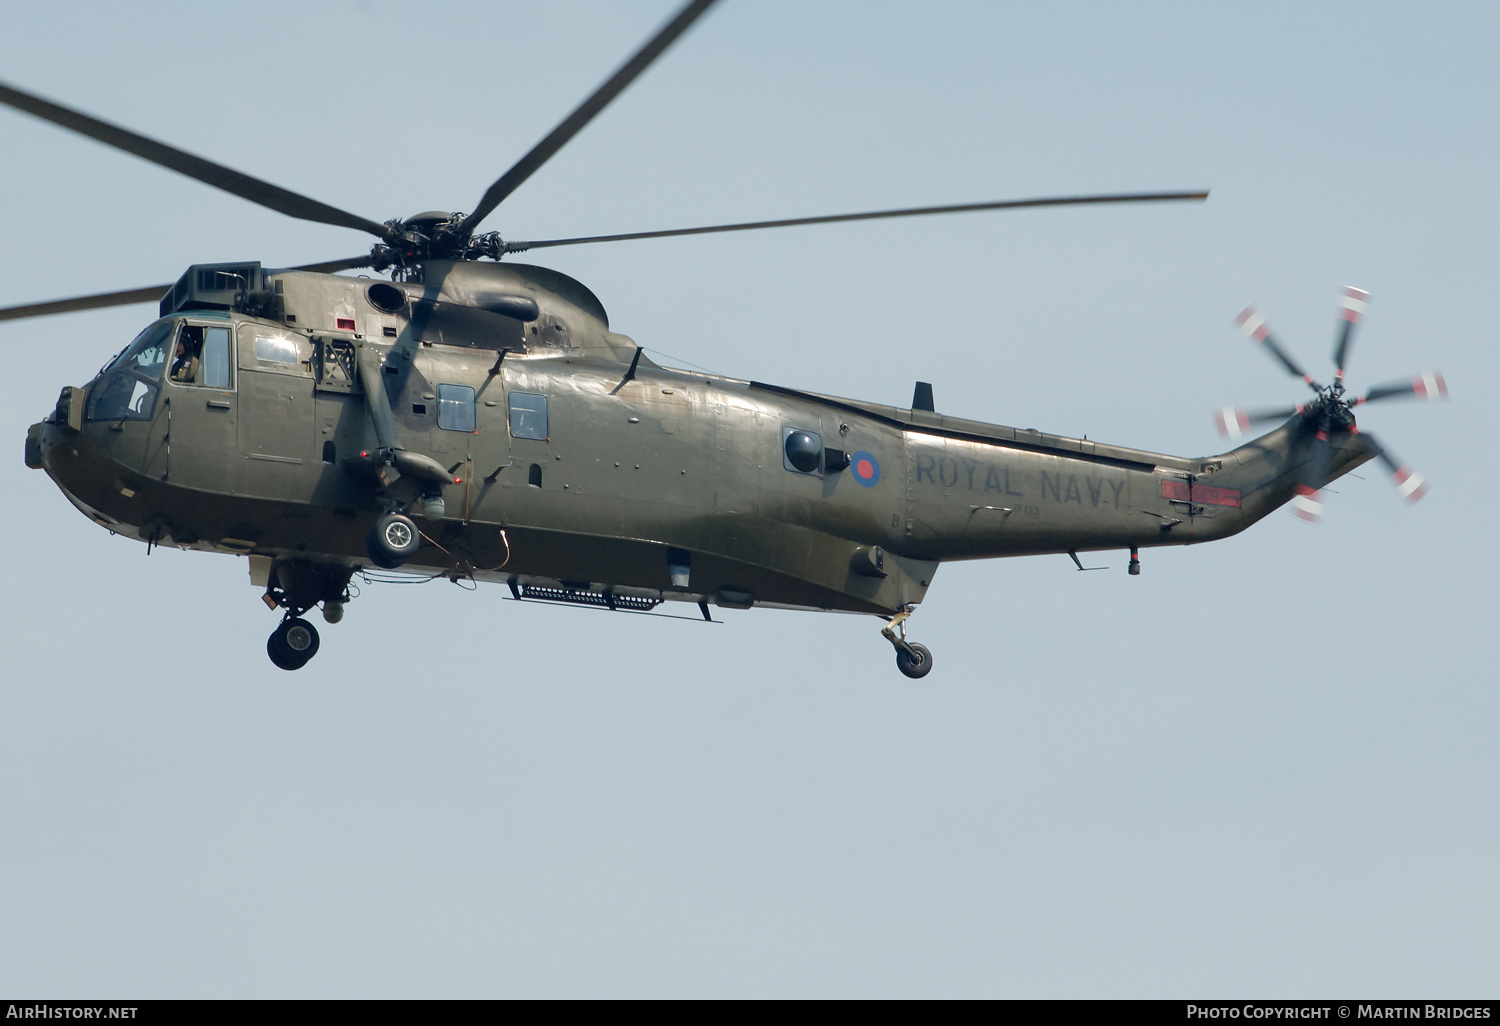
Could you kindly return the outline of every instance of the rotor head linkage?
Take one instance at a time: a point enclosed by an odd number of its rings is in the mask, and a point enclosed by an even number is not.
[[[396,219],[386,222],[388,242],[375,244],[371,252],[368,264],[378,272],[393,268],[406,272],[432,259],[457,260],[498,259],[504,254],[504,244],[499,234],[495,232],[473,235],[466,226],[463,212],[430,211],[404,219]]]

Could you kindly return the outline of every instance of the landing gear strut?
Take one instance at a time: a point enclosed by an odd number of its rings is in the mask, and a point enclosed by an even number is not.
[[[881,633],[895,648],[898,669],[909,678],[915,679],[923,677],[930,672],[933,664],[933,658],[928,648],[920,644],[907,641],[905,634],[905,622],[913,611],[911,607],[907,607],[892,617]]]

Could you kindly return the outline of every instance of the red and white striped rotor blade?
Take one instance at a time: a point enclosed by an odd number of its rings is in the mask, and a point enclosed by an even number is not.
[[[1413,396],[1430,401],[1444,400],[1449,396],[1445,380],[1441,372],[1434,370],[1416,376],[1404,382],[1374,387],[1363,397],[1356,401],[1356,405],[1386,399]]]
[[[1233,407],[1225,407],[1215,411],[1214,415],[1217,428],[1222,437],[1232,440],[1237,440],[1247,434],[1250,425],[1248,417],[1248,411]]]
[[[1314,524],[1321,523],[1324,512],[1324,499],[1322,490],[1313,488],[1305,484],[1299,484],[1290,504],[1293,514],[1304,521]]]
[[[1320,523],[1324,513],[1324,487],[1327,482],[1334,447],[1328,431],[1321,427],[1315,433],[1309,458],[1301,470],[1300,481],[1290,503],[1293,514],[1310,523]]]
[[[1428,485],[1423,476],[1401,461],[1370,434],[1364,433],[1366,440],[1374,444],[1378,457],[1390,473],[1392,483],[1402,498],[1413,504],[1421,500],[1428,490]]]
[[[1252,426],[1261,423],[1285,420],[1304,411],[1306,407],[1300,406],[1280,407],[1253,411],[1234,407],[1225,407],[1215,411],[1214,416],[1217,428],[1222,436],[1231,440],[1237,440],[1246,435]]]
[[[1235,319],[1235,323],[1244,334],[1267,351],[1294,376],[1300,378],[1315,391],[1321,391],[1320,387],[1304,369],[1285,351],[1271,334],[1268,324],[1263,314],[1252,305],[1245,308]]]
[[[1343,291],[1339,302],[1341,323],[1334,353],[1334,360],[1337,370],[1337,378],[1342,381],[1354,328],[1360,324],[1368,307],[1370,293],[1352,286],[1346,286]]]

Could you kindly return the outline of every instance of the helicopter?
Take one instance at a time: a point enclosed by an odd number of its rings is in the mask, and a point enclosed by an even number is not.
[[[1,102],[292,217],[370,233],[377,242],[363,255],[280,270],[252,261],[193,265],[174,283],[0,310],[0,320],[155,301],[160,315],[85,385],[64,387],[53,410],[27,433],[26,464],[46,472],[75,506],[101,527],[144,543],[248,556],[251,581],[283,619],[266,643],[271,662],[286,671],[301,668],[319,652],[319,632],[305,616],[319,606],[327,623],[341,620],[354,574],[388,571],[503,584],[514,598],[644,613],[670,600],[731,609],[777,607],[877,615],[903,675],[919,679],[933,668],[933,654],[905,631],[942,561],[1060,553],[1129,549],[1129,573],[1139,573],[1139,548],[1224,539],[1286,504],[1306,520],[1321,516],[1325,485],[1373,458],[1383,460],[1407,500],[1421,499],[1426,484],[1354,421],[1359,404],[1402,396],[1445,398],[1447,386],[1435,372],[1351,398],[1343,374],[1367,295],[1346,289],[1332,383],[1323,386],[1304,371],[1252,310],[1239,319],[1249,337],[1314,392],[1308,402],[1271,411],[1220,410],[1217,421],[1236,447],[1215,457],[1179,457],[938,414],[930,385],[918,381],[907,409],[658,365],[630,337],[613,332],[603,305],[585,285],[556,271],[503,259],[532,249],[910,216],[1073,205],[1204,201],[1206,191],[1067,196],[902,209],[525,242],[477,231],[482,222],[700,18],[714,0],[690,2],[557,127],[490,186],[470,214],[434,211],[379,223],[248,176],[2,83]],[[389,281],[346,276],[358,267],[389,273]],[[1249,438],[1251,424],[1280,421],[1267,435]]]

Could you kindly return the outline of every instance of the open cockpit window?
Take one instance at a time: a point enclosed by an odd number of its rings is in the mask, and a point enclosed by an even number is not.
[[[225,326],[207,326],[187,324],[183,326],[178,335],[168,376],[175,383],[225,389],[230,387],[230,329]]]
[[[86,416],[88,420],[103,421],[148,420],[153,416],[161,385],[174,344],[177,321],[163,320],[151,325],[118,357],[114,360],[91,389]]]

